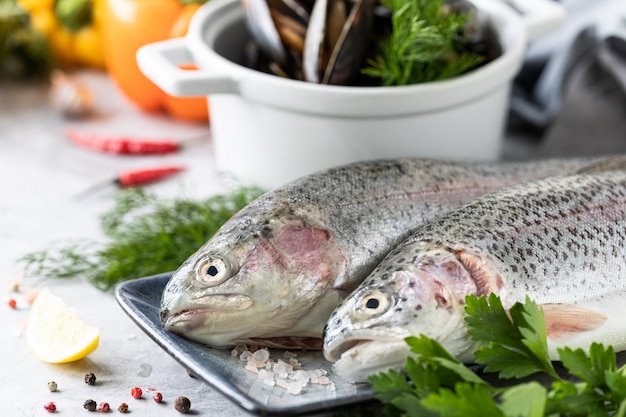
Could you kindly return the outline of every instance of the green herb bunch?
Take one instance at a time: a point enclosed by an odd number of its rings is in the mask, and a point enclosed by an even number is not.
[[[528,298],[524,304],[518,303],[507,314],[497,296],[491,295],[488,301],[483,297],[469,296],[465,302],[470,336],[483,344],[475,353],[477,363],[484,366],[482,377],[458,361],[437,342],[424,336],[407,338],[407,342],[417,356],[408,358],[403,372],[393,370],[371,376],[369,380],[377,394],[377,398],[385,404],[385,415],[396,417],[405,416],[488,417],[607,416],[622,417],[626,415],[626,367],[616,367],[616,356],[613,348],[597,343],[591,344],[588,355],[581,349],[562,348],[557,351],[564,370],[557,372],[548,355],[546,329],[542,310]],[[508,383],[495,386],[485,379],[491,373]],[[528,377],[539,373],[548,379],[542,383]]]
[[[383,86],[399,86],[447,79],[461,74],[481,63],[485,59],[480,55],[466,51],[464,31],[471,17],[469,13],[458,12],[448,5],[444,5],[445,0],[381,0],[382,4],[389,8],[392,14],[392,32],[380,42],[381,53],[374,59],[369,61],[369,67],[363,70],[364,74],[380,79]]]
[[[107,291],[121,281],[175,270],[194,252],[203,244],[234,214],[263,192],[259,188],[243,187],[230,194],[214,196],[202,201],[187,199],[160,199],[140,188],[122,190],[118,193],[114,207],[101,216],[101,225],[104,233],[110,240],[105,244],[82,241],[57,245],[50,249],[27,254],[19,260],[24,263],[27,276],[64,278],[62,277],[85,276],[97,287]]]

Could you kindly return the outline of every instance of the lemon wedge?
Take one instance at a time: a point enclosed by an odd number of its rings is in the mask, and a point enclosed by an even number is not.
[[[98,328],[89,326],[80,319],[73,310],[66,305],[63,300],[55,295],[46,288],[40,291],[32,305],[27,326],[26,335],[29,346],[40,360],[50,363],[65,363],[75,361],[85,357],[98,347],[100,335]]]

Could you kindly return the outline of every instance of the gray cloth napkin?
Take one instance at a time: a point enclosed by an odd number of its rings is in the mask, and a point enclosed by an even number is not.
[[[506,146],[505,159],[520,159],[530,157],[575,156],[616,153],[626,153],[626,40],[616,35],[611,35],[598,42],[575,61],[563,83],[559,107],[548,123],[540,127],[526,119],[512,108],[507,137],[516,141],[518,146]]]

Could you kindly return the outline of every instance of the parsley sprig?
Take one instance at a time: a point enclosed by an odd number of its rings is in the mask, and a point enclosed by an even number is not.
[[[404,371],[391,370],[371,376],[369,380],[380,401],[385,404],[385,414],[391,417],[432,417],[436,416],[455,417],[474,417],[611,416],[626,417],[626,367],[618,368],[614,348],[593,342],[587,353],[581,349],[561,348],[558,353],[563,370],[558,373],[548,354],[546,328],[543,313],[540,307],[528,298],[522,303],[517,303],[507,313],[498,297],[492,294],[489,298],[470,296],[465,300],[469,335],[482,344],[475,354],[476,362],[483,366],[482,377],[458,361],[437,342],[425,336],[409,337],[406,341],[415,355],[407,358]],[[487,375],[497,373],[497,381],[508,380],[506,384],[486,381]],[[549,380],[541,383],[531,377],[541,374]]]

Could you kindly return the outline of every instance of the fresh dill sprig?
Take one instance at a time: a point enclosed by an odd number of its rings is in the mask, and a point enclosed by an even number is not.
[[[591,344],[588,353],[581,349],[561,348],[558,353],[563,369],[563,376],[556,372],[548,354],[546,328],[542,310],[528,298],[525,303],[517,303],[507,314],[497,296],[492,294],[489,298],[470,296],[466,298],[467,322],[470,336],[484,345],[475,352],[478,362],[484,366],[484,375],[494,371],[502,378],[508,379],[506,384],[490,383],[451,356],[439,343],[425,336],[406,338],[407,342],[415,356],[407,358],[404,371],[391,370],[370,376],[369,380],[378,400],[385,404],[385,414],[391,417],[417,416],[424,417],[531,417],[626,416],[626,366],[617,367],[614,348],[597,343]],[[539,373],[549,377],[549,381],[540,383],[527,377]]]
[[[53,245],[48,249],[24,255],[18,262],[23,263],[27,276],[35,276],[44,278],[84,276],[97,287],[103,290],[109,290],[122,281],[174,270],[213,235],[222,224],[260,194],[263,190],[253,187],[243,187],[227,195],[217,195],[201,201],[181,198],[175,199],[160,199],[140,188],[122,190],[117,194],[114,207],[101,216],[101,226],[104,233],[109,239],[108,243],[101,244],[94,242],[72,242]]]
[[[447,79],[461,74],[483,62],[485,58],[478,54],[466,51],[464,29],[471,16],[469,13],[461,13],[448,6],[444,6],[445,0],[382,0],[381,3],[391,10],[392,32],[382,40],[380,45],[381,53],[369,62],[363,73],[372,77],[379,78],[383,86],[399,86]]]

